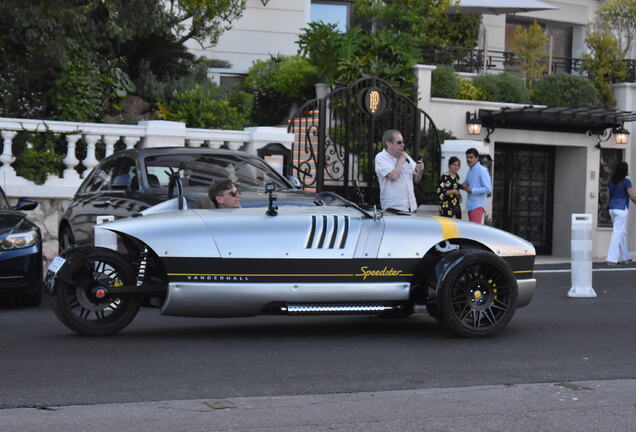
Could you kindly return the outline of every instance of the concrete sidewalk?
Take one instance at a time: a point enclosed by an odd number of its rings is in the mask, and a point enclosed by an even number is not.
[[[535,260],[535,265],[565,264],[569,266],[571,261],[569,256],[562,256],[542,255],[538,255]],[[636,251],[629,251],[630,257],[636,264]],[[604,264],[606,260],[595,260],[593,264]]]
[[[619,380],[482,386],[362,393],[230,398],[222,400],[183,400],[75,406],[0,409],[0,430],[5,431],[28,432],[44,431],[57,432],[170,431],[207,432],[231,431],[254,432],[344,432],[435,431],[472,432],[479,430],[495,432],[580,431],[596,431],[631,432],[636,424],[636,379]],[[475,367],[483,372],[483,365]]]

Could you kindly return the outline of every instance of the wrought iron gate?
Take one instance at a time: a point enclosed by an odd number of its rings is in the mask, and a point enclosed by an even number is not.
[[[327,96],[309,101],[298,110],[290,121],[288,132],[296,134],[292,150],[293,160],[292,172],[300,181],[304,189],[320,191],[334,191],[350,199],[368,205],[379,204],[379,188],[374,169],[374,157],[382,149],[381,136],[386,129],[400,129],[405,141],[405,150],[414,158],[421,156],[425,164],[425,173],[416,188],[418,203],[436,203],[434,191],[440,171],[440,141],[436,127],[431,118],[404,95],[397,92],[386,82],[378,78],[361,78],[349,87],[342,86],[331,91]]]

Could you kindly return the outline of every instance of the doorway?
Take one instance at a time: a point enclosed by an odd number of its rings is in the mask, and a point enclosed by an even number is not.
[[[537,254],[546,255],[552,254],[552,230],[554,186],[554,172],[555,152],[553,147],[540,146],[498,144],[495,151],[493,195],[493,218],[492,223],[496,227],[512,233],[527,240],[533,244],[536,250]]]

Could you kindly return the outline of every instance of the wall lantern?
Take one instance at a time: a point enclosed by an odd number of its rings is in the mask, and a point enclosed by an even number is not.
[[[467,110],[466,115],[467,130],[469,135],[479,135],[481,132],[482,125],[477,113],[478,112],[471,113]]]
[[[630,133],[624,127],[620,126],[613,129],[613,133],[615,141],[618,144],[626,144],[629,138]]]

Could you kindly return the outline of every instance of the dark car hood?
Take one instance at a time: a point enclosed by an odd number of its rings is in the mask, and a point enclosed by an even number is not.
[[[0,211],[0,235],[4,235],[9,233],[21,225],[30,224],[26,219],[24,215],[20,213],[7,211]]]

